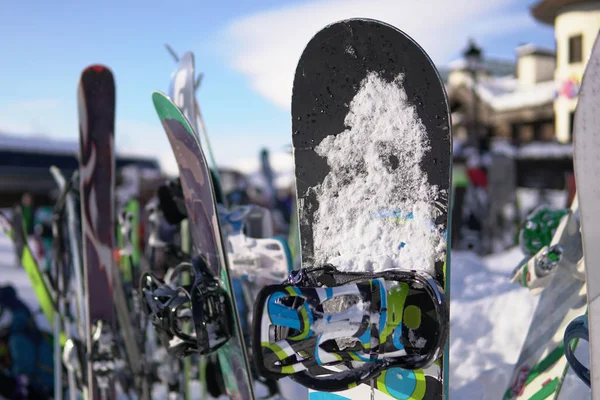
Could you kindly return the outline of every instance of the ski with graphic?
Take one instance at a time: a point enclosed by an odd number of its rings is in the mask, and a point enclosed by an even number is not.
[[[114,126],[115,120],[115,85],[112,72],[103,65],[93,65],[85,69],[80,76],[78,91],[78,99],[80,138],[80,194],[84,275],[87,310],[86,309],[87,365],[90,399],[115,398],[114,361],[117,356],[116,337],[116,318],[114,310],[113,291],[114,260],[113,256],[115,228],[114,222],[115,182]]]
[[[448,399],[448,339],[449,253],[448,209],[451,174],[451,130],[448,104],[443,84],[433,63],[419,45],[398,29],[379,21],[364,19],[349,19],[329,25],[315,35],[305,48],[296,70],[292,99],[292,125],[301,245],[301,270],[293,271],[283,284],[266,286],[255,301],[252,348],[255,363],[261,375],[275,379],[287,376],[309,388],[309,398],[434,399]]]
[[[230,296],[231,308],[229,315],[233,322],[231,339],[220,348],[218,354],[228,394],[235,399],[253,399],[252,380],[245,346],[240,329],[240,320],[237,310],[236,302],[225,256],[225,250],[219,223],[214,191],[209,170],[198,141],[193,129],[179,108],[165,95],[159,92],[154,92],[152,97],[155,108],[171,144],[178,164],[188,219],[197,261],[201,265],[206,263],[205,272],[197,265],[194,275],[199,278],[192,283],[202,284],[201,276],[209,275],[220,280],[226,293]]]
[[[588,312],[588,318],[580,329],[571,329],[571,332],[587,333],[587,335],[577,335],[573,336],[589,340],[590,358],[588,376],[591,386],[592,398],[596,399],[600,397],[600,314],[600,268],[597,264],[600,254],[600,248],[598,244],[600,240],[600,182],[598,178],[600,174],[600,129],[600,100],[599,96],[600,90],[600,33],[595,40],[583,78],[574,121],[574,165],[577,193],[581,218],[581,228],[585,265]]]
[[[517,268],[513,275],[512,281],[529,288],[533,295],[542,293],[533,316],[526,338],[503,399],[557,398],[568,369],[563,342],[563,334],[568,323],[577,316],[582,314],[587,308],[584,270],[578,205],[576,197],[569,210],[555,210],[544,207],[536,209],[527,219],[521,233],[521,247],[528,256]]]

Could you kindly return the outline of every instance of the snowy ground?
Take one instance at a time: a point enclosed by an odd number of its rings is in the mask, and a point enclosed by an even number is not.
[[[529,291],[509,282],[510,273],[523,256],[519,248],[513,248],[505,252],[482,258],[467,252],[452,252],[451,284],[450,391],[451,399],[500,400],[506,390],[536,306],[539,297],[532,296]],[[570,371],[560,395],[559,399],[583,399],[590,398],[590,390]],[[576,353],[581,360],[585,360],[585,354],[588,350],[587,343],[582,342]]]
[[[537,297],[531,296],[529,292],[509,282],[510,273],[521,258],[520,250],[515,248],[489,257],[481,258],[469,252],[452,252],[451,288],[450,391],[452,400],[488,399],[500,400],[507,387],[507,385],[537,303]],[[16,287],[20,296],[35,310],[39,309],[35,295],[23,269],[15,266],[15,255],[8,237],[0,236],[0,286],[9,282]],[[561,394],[561,399],[582,399],[589,398],[589,391],[576,377],[569,377]],[[38,318],[42,326],[49,326],[41,313]],[[160,398],[165,398],[160,389],[154,392]],[[579,349],[584,352],[588,349],[584,343]],[[293,400],[297,399],[298,391],[294,390]]]

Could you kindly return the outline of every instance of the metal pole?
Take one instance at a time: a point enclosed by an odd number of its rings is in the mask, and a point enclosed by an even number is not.
[[[477,83],[477,71],[475,67],[471,68],[471,73],[473,81],[472,91],[473,97],[473,131],[472,135],[478,150],[481,152],[480,141],[479,123],[478,110],[478,106]]]

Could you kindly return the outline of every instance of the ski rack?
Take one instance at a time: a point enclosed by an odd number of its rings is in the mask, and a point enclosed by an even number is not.
[[[265,378],[276,379],[288,377],[310,389],[329,392],[344,390],[374,378],[389,368],[396,367],[412,370],[428,367],[443,353],[448,337],[448,328],[445,323],[448,311],[443,290],[435,280],[422,272],[391,270],[370,274],[341,272],[329,264],[319,268],[294,270],[283,284],[267,286],[260,291],[255,302],[252,341],[253,355],[257,371]],[[420,303],[426,295],[431,308],[419,318],[419,325],[425,323],[427,332],[436,332],[425,339],[427,344],[420,347],[405,338],[404,330],[409,328],[408,316],[403,318],[405,300],[412,296],[408,291],[416,289]],[[350,295],[369,305],[369,310],[362,310],[359,317],[345,310],[335,313],[326,313],[323,304],[327,301]],[[393,290],[387,287],[387,283],[396,283],[401,300],[389,296]],[[331,339],[353,340],[352,346],[343,349]],[[344,364],[347,370],[333,371],[328,367]]]

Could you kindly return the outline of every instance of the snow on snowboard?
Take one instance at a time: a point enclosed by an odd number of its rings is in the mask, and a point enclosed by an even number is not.
[[[293,272],[283,284],[264,287],[256,300],[253,325],[253,354],[258,371],[265,377],[279,378],[287,376],[310,388],[310,399],[359,398],[437,399],[448,398],[447,363],[448,308],[449,256],[448,207],[451,170],[451,134],[448,104],[443,85],[433,63],[416,42],[394,27],[374,20],[349,19],[327,26],[313,37],[303,52],[296,71],[292,100],[292,123],[301,246],[302,269]]]

